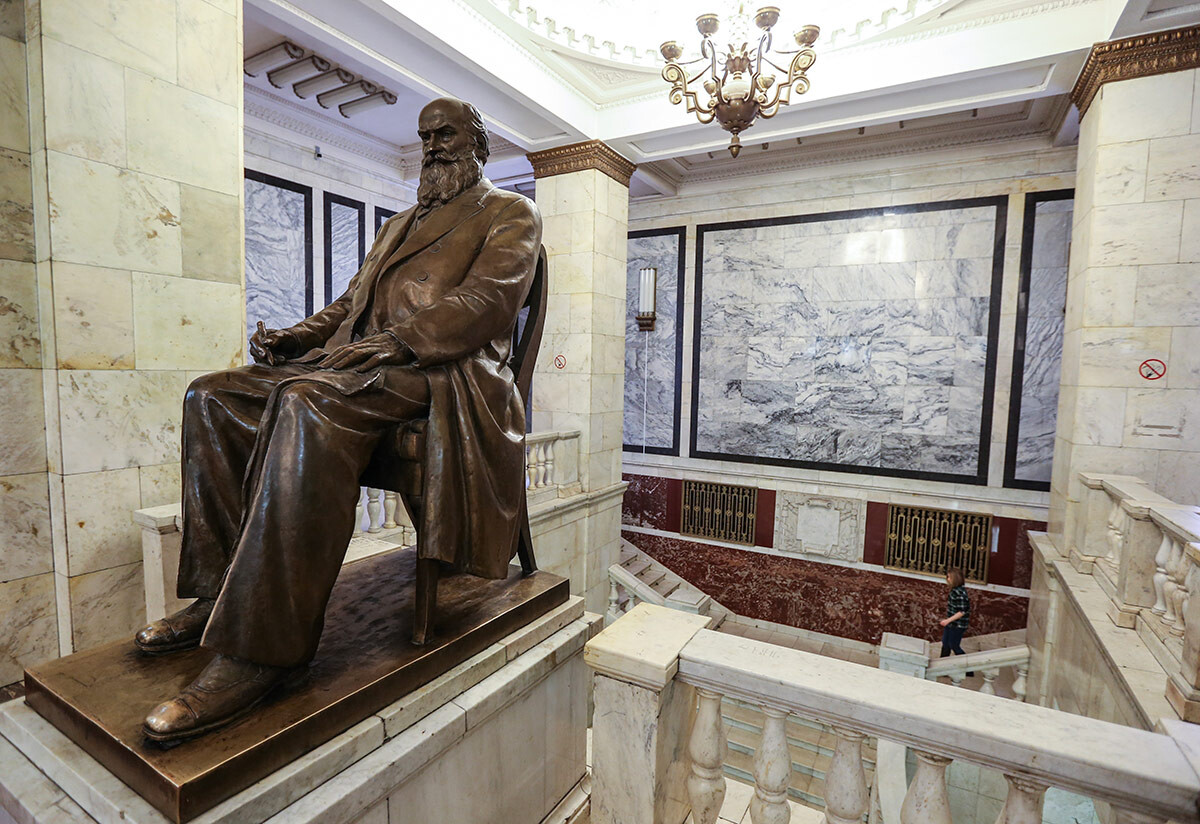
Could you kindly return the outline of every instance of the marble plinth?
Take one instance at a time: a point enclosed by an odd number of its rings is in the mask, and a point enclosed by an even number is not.
[[[600,630],[603,618],[583,611],[583,599],[575,597],[415,691],[313,749],[194,819],[192,824],[317,824],[384,824],[414,821],[469,821],[475,824],[533,824],[575,820],[563,810],[588,802],[579,789],[585,772],[588,678],[582,659],[583,644]],[[8,815],[23,824],[96,821],[105,824],[165,824],[170,820],[18,699],[0,706],[0,823]]]
[[[26,670],[26,703],[173,821],[187,821],[422,686],[567,600],[567,580],[543,571],[524,578],[514,565],[507,579],[492,581],[453,575],[440,582],[435,641],[421,648],[410,643],[415,553],[410,549],[390,552],[345,565],[333,590],[319,652],[299,684],[282,691],[233,726],[167,749],[144,740],[140,723],[148,709],[178,693],[210,661],[211,652],[201,649],[158,657],[141,656],[129,641],[119,641]]]

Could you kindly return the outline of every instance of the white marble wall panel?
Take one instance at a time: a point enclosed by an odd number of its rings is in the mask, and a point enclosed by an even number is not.
[[[790,223],[702,230],[696,452],[897,475],[978,478],[987,470],[979,465],[983,412],[990,403],[990,379],[986,372],[995,265],[1004,243],[997,230],[999,202],[976,201],[931,209],[927,206],[865,211]]]
[[[778,492],[775,516],[775,548],[783,553],[834,558],[852,563],[861,561],[865,537],[866,501],[862,500],[782,490]]]
[[[1067,261],[1071,235],[1073,199],[1036,200],[1025,208],[1032,209],[1032,230],[1023,241],[1032,245],[1029,275],[1029,291],[1026,305],[1024,353],[1017,352],[1014,368],[1020,372],[1019,410],[1016,421],[1017,431],[1009,434],[1016,442],[1015,455],[1008,468],[1011,479],[1020,482],[1050,485],[1062,358],[1067,282]]]
[[[678,379],[677,360],[679,325],[680,244],[683,236],[677,230],[667,229],[660,234],[632,238],[628,240],[624,404],[624,443],[628,451],[642,451],[643,446],[650,450],[671,452],[675,446],[676,421],[675,414]],[[656,320],[654,331],[639,331],[636,317],[639,299],[640,270],[647,267],[657,267]]]
[[[326,263],[329,280],[326,303],[333,302],[345,292],[350,282],[362,263],[364,230],[363,221],[364,211],[360,208],[333,201],[327,201]]]
[[[248,177],[245,181],[245,227],[247,334],[253,334],[257,321],[262,320],[268,328],[281,328],[291,325],[311,314],[312,303],[311,190],[306,193]]]

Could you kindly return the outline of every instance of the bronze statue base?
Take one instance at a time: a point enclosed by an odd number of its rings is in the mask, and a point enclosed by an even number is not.
[[[541,570],[526,578],[515,565],[505,580],[487,580],[465,575],[443,578],[439,585],[436,637],[423,648],[412,645],[415,550],[403,548],[345,565],[334,588],[317,657],[300,683],[275,695],[246,718],[227,728],[167,749],[143,739],[142,720],[150,708],[180,692],[206,664],[213,653],[199,649],[158,657],[140,655],[131,641],[122,641],[64,657],[25,671],[26,701],[30,706],[173,821],[186,822],[428,682],[569,599],[568,580]]]

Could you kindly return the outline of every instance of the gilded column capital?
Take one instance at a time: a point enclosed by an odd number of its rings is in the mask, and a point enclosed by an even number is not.
[[[532,165],[535,179],[591,169],[599,170],[627,188],[636,165],[599,140],[590,140],[583,142],[529,153],[527,157]]]
[[[1093,46],[1070,96],[1079,109],[1081,118],[1085,115],[1101,86],[1106,82],[1126,80],[1190,69],[1200,68],[1200,25],[1097,43]]]

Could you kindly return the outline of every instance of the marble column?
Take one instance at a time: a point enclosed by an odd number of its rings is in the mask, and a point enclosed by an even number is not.
[[[1200,503],[1200,394],[1200,168],[1200,26],[1096,44],[1071,95],[1082,113],[1078,166],[1049,528],[1060,551],[1067,553],[1075,533],[1074,514],[1081,499],[1080,471],[1136,475],[1161,494],[1178,502]],[[1139,365],[1150,359],[1165,364],[1166,375],[1151,381],[1139,373]]]
[[[590,141],[529,154],[536,181],[536,200],[544,220],[544,241],[549,257],[549,290],[547,319],[532,390],[533,430],[580,430],[580,479],[584,492],[600,493],[621,483],[628,201],[628,183],[635,166],[600,141]],[[588,610],[604,612],[608,591],[607,569],[619,556],[620,497],[588,519],[584,581],[572,581],[573,591],[585,596]]]
[[[6,354],[0,386],[5,435],[0,438],[0,486],[22,472],[21,495],[0,506],[21,508],[17,519],[0,512],[3,529],[24,530],[5,545],[17,548],[24,584],[12,597],[0,589],[0,649],[17,649],[12,658],[0,658],[0,685],[17,679],[24,664],[124,636],[144,620],[141,543],[131,510],[178,500],[180,408],[184,391],[191,376],[241,363],[243,350],[241,2],[231,0],[26,0],[23,21],[3,20],[0,48],[0,106],[23,110],[19,121],[6,108],[0,112],[0,142],[6,155],[3,187],[21,203],[0,212],[0,258],[12,253],[19,265],[0,264],[0,299],[22,306],[15,319],[0,311],[1,324],[23,323],[22,344]],[[21,13],[21,3],[0,3],[5,18]],[[8,172],[24,163],[24,184]],[[7,566],[0,578],[13,585]]]

